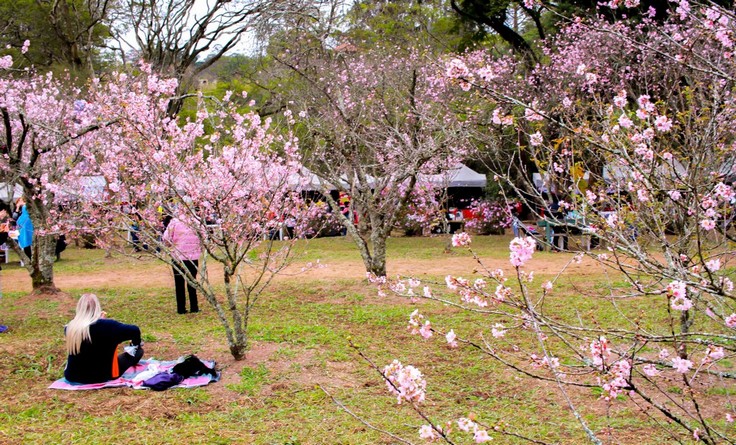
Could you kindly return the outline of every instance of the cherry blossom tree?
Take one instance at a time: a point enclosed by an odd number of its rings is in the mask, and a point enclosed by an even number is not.
[[[300,134],[305,153],[305,164],[320,178],[325,197],[358,247],[367,271],[379,275],[386,275],[386,240],[409,204],[418,193],[417,182],[420,174],[433,174],[453,166],[466,152],[463,124],[441,99],[448,85],[429,62],[431,55],[416,51],[396,53],[382,48],[363,50],[347,45],[340,49],[296,52],[286,50],[275,57],[294,72],[299,79],[298,87],[284,94],[299,114]],[[330,190],[338,190],[350,196],[349,212],[341,212],[339,204],[330,194]],[[432,187],[428,182],[422,188],[424,194]]]
[[[263,120],[255,113],[237,113],[227,97],[209,112],[202,105],[194,120],[181,123],[167,117],[167,104],[177,85],[176,80],[160,78],[143,65],[144,78],[133,86],[142,94],[132,97],[126,74],[119,74],[111,83],[109,92],[117,99],[98,109],[100,113],[116,116],[119,124],[107,133],[105,149],[88,171],[78,170],[79,178],[93,173],[104,176],[106,188],[99,196],[88,197],[80,196],[75,210],[104,244],[130,251],[128,232],[134,231],[141,253],[151,255],[177,268],[185,278],[211,305],[224,327],[230,351],[235,359],[244,359],[248,342],[247,328],[254,306],[273,278],[292,263],[296,240],[305,236],[308,222],[319,211],[302,200],[296,142],[289,132],[279,133],[271,129],[271,120]],[[174,259],[176,246],[171,246],[162,240],[163,219],[174,216],[195,233],[204,251],[196,277]],[[280,242],[277,235],[287,219],[293,222],[294,237]],[[205,124],[213,130],[205,135]]]
[[[533,275],[535,247],[545,238],[518,237],[509,244],[511,272],[488,269],[477,256],[474,278],[447,276],[444,289],[413,279],[393,281],[375,277],[380,285],[412,298],[424,298],[477,313],[488,318],[481,338],[461,326],[453,326],[415,311],[409,318],[409,330],[427,339],[444,338],[450,347],[473,349],[527,377],[555,384],[591,443],[616,442],[615,434],[606,438],[586,417],[593,403],[573,394],[570,388],[597,388],[611,416],[628,415],[615,409],[623,405],[661,431],[661,437],[680,442],[692,439],[708,444],[733,443],[736,408],[729,397],[714,397],[705,390],[716,387],[727,393],[735,387],[730,359],[735,355],[736,308],[731,271],[734,203],[734,83],[736,72],[733,57],[734,14],[729,9],[683,2],[675,3],[669,19],[661,25],[646,20],[643,25],[575,20],[544,48],[548,61],[521,75],[515,60],[476,53],[448,60],[447,71],[460,90],[481,93],[492,128],[484,136],[489,147],[515,142],[504,166],[495,171],[540,218],[543,208],[548,222],[563,228],[559,236],[593,238],[602,248],[578,253],[570,262],[586,261],[587,267],[600,266],[605,280],[600,286],[580,286],[581,301],[564,300],[569,317],[560,312],[558,295],[566,271],[541,279]],[[431,378],[395,364],[382,373],[402,394],[431,385]],[[476,443],[508,430],[481,418],[457,420],[458,430],[474,432]],[[430,422],[419,433],[423,438],[453,441],[444,422]],[[469,247],[470,237],[461,233],[452,238],[456,248]],[[555,214],[545,195],[557,195],[562,210]],[[539,173],[547,190],[539,191],[531,181],[532,173]],[[511,177],[511,162],[523,174]]]
[[[0,102],[0,115],[2,119],[2,142],[0,146],[0,176],[4,182],[22,186],[28,212],[35,228],[31,259],[21,249],[17,250],[31,276],[34,291],[45,292],[55,292],[53,273],[54,251],[60,230],[57,218],[60,196],[46,186],[50,183],[62,182],[76,167],[85,162],[96,149],[94,139],[100,130],[114,123],[114,119],[106,120],[104,116],[94,116],[89,113],[90,108],[82,97],[86,95],[80,88],[70,87],[70,80],[47,75],[39,75],[32,71],[12,71],[13,61],[11,56],[5,56],[0,61],[0,90],[3,98]],[[21,51],[27,50],[29,42],[25,43]]]

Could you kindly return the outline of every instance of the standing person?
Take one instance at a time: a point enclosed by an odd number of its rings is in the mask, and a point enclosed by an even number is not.
[[[184,270],[188,271],[192,278],[196,278],[198,267],[198,260],[201,254],[201,247],[197,234],[178,217],[174,217],[169,222],[163,235],[163,243],[170,248],[172,259],[174,260],[173,269],[177,308],[178,314],[183,314],[187,313],[186,309],[185,286],[185,275]],[[186,286],[189,296],[190,312],[194,313],[199,312],[196,288],[186,281]]]
[[[5,244],[9,236],[10,224],[11,220],[10,218],[9,207],[4,203],[0,200],[0,245]]]
[[[27,210],[24,198],[20,197],[16,202],[16,210],[20,208],[20,214],[16,221],[17,229],[19,233],[17,242],[19,246],[30,260],[32,256],[32,252],[31,247],[33,239],[34,227]]]
[[[144,353],[140,330],[137,326],[125,324],[106,318],[106,313],[102,311],[98,298],[93,294],[83,294],[77,304],[75,316],[65,328],[66,349],[68,354],[67,364],[63,374],[69,382],[84,383],[101,383],[119,377],[130,367],[136,365],[140,360]],[[126,352],[116,355],[118,344],[129,340],[132,346],[125,348]]]

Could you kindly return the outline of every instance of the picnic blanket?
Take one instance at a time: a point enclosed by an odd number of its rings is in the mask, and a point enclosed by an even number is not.
[[[176,365],[179,361],[162,361],[151,359],[147,360],[142,360],[135,366],[128,369],[123,375],[116,379],[101,383],[85,384],[70,382],[64,378],[55,381],[49,387],[50,389],[73,390],[87,390],[120,387],[130,387],[134,389],[150,389],[142,385],[144,381],[159,373],[168,371]],[[207,385],[208,383],[219,381],[221,375],[218,371],[216,376],[207,375],[193,376],[185,379],[172,388],[189,388]],[[202,360],[203,363],[209,367],[214,369],[215,365],[215,361]]]

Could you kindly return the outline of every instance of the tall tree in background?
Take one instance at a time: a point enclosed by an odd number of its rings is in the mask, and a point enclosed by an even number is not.
[[[109,16],[117,0],[0,0],[0,45],[21,48],[26,40],[32,42],[31,48],[22,57],[37,68],[61,67],[69,69],[76,74],[87,73],[93,75],[97,68],[99,53],[109,35]]]
[[[201,3],[194,0],[124,0],[120,13],[116,18],[115,36],[121,45],[137,49],[140,58],[151,64],[154,71],[178,80],[179,84],[176,95],[180,96],[191,89],[193,79],[241,42],[245,33],[250,32],[265,34],[272,23],[289,14],[307,14],[310,8],[317,7],[319,2],[308,2],[300,0],[217,0]],[[173,116],[180,111],[184,99],[174,97],[169,105],[169,115]]]
[[[539,61],[540,54],[535,50],[537,40],[545,40],[547,36],[554,33],[574,16],[581,17],[601,16],[610,21],[626,18],[638,20],[649,18],[661,23],[669,14],[669,2],[662,0],[610,0],[601,2],[594,0],[566,0],[555,2],[544,0],[449,0],[450,6],[462,21],[476,29],[475,35],[477,41],[483,40],[487,35],[496,34],[515,52],[524,57],[531,66]],[[731,0],[718,0],[713,3],[729,8],[734,4]]]

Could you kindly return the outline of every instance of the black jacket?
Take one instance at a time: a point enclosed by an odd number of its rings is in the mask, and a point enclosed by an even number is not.
[[[121,342],[130,341],[134,345],[140,345],[141,341],[140,329],[136,326],[121,323],[111,319],[100,319],[90,325],[90,332],[91,342],[83,340],[79,353],[74,355],[69,355],[64,375],[67,381],[81,383],[100,383],[119,377],[112,375],[113,360],[117,360],[117,347]]]

